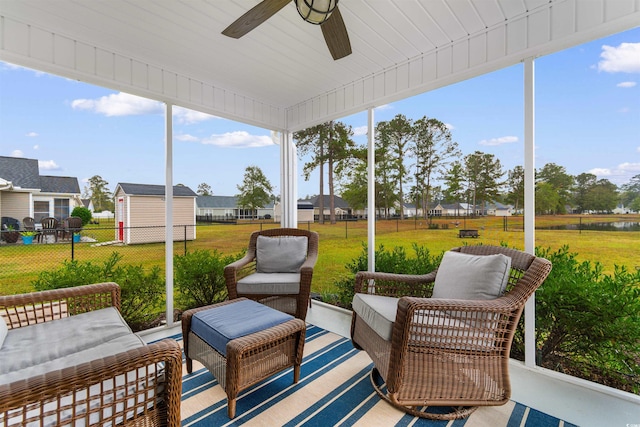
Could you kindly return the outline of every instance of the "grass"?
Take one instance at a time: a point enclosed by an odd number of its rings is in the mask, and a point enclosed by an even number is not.
[[[430,230],[425,220],[381,220],[376,222],[376,246],[383,245],[388,248],[403,246],[411,253],[412,244],[424,245],[433,253],[439,253],[453,247],[468,244],[505,244],[520,249],[524,249],[523,217],[509,217],[504,231],[504,219],[495,216],[463,220],[437,219],[432,222],[440,228]],[[564,230],[535,230],[536,246],[548,247],[555,250],[567,244],[580,261],[601,262],[605,272],[612,273],[615,265],[624,265],[631,269],[640,267],[638,252],[640,245],[640,232],[616,232]],[[335,280],[346,275],[345,265],[359,255],[367,241],[367,221],[351,221],[334,224],[300,224],[300,228],[308,228],[320,234],[319,258],[314,271],[313,292],[322,293],[333,293]],[[60,268],[64,260],[71,260],[71,246],[69,242],[57,244],[1,245],[0,294],[14,294],[34,291],[31,283],[41,271]],[[257,229],[279,227],[272,222],[254,223],[233,225],[198,225],[196,240],[186,243],[187,250],[204,249],[216,249],[225,254],[235,254],[246,248],[249,234]],[[164,272],[164,255],[165,247],[163,243],[117,246],[95,246],[90,243],[74,244],[74,259],[102,263],[114,250],[123,255],[123,263],[138,264],[148,267],[158,265]],[[640,215],[618,215],[598,216],[559,215],[536,217],[536,227],[594,222],[640,221]],[[86,226],[82,234],[102,242],[114,240],[113,224],[103,224]],[[479,229],[480,238],[461,239],[457,237],[459,228]],[[184,254],[185,242],[174,242],[174,254]]]

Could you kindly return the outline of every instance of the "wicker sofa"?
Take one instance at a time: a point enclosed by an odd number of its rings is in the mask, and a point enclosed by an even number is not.
[[[7,327],[0,326],[0,426],[29,425],[66,425],[81,426],[96,425],[179,426],[182,364],[180,347],[175,340],[165,340],[147,345],[130,330],[120,315],[120,287],[113,282],[19,295],[0,296],[0,319]]]

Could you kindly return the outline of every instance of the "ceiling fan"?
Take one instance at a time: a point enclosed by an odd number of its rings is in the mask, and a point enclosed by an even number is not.
[[[320,25],[327,46],[334,60],[338,60],[351,54],[351,47],[345,24],[337,5],[339,0],[293,0],[301,17],[306,21],[313,24]],[[240,38],[254,29],[287,5],[291,0],[263,0],[227,27],[221,34],[234,38]]]

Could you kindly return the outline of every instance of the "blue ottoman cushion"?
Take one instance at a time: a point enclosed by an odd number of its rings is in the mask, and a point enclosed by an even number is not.
[[[191,322],[191,331],[197,335],[226,358],[226,345],[231,340],[270,328],[293,319],[294,317],[249,299],[201,311],[193,315]]]

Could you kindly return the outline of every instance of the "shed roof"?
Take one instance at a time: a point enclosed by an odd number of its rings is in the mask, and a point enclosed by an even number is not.
[[[162,185],[127,183],[118,183],[116,187],[116,193],[118,192],[118,188],[121,188],[124,193],[130,195],[160,196],[165,196],[165,186]],[[173,187],[173,193],[174,197],[197,197],[196,193],[186,186],[177,185]]]

